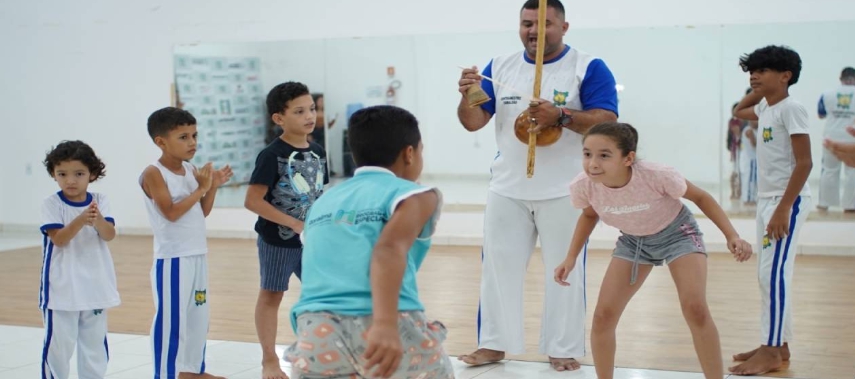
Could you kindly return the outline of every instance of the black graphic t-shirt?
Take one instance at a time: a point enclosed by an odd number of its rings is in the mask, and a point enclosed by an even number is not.
[[[306,148],[297,148],[285,142],[280,138],[276,138],[258,154],[254,171],[250,179],[250,184],[264,184],[268,189],[264,199],[280,211],[304,222],[309,207],[323,192],[324,185],[329,182],[326,166],[326,153],[320,145],[313,142]],[[255,230],[266,243],[282,247],[302,247],[299,235],[290,228],[259,217],[255,225]]]

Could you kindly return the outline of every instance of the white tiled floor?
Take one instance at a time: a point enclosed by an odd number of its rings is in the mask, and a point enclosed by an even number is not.
[[[43,329],[37,328],[0,325],[0,379],[40,378],[40,367],[43,333]],[[259,379],[261,370],[259,365],[261,354],[259,346],[255,343],[223,341],[209,341],[207,347],[206,365],[208,372],[234,379]],[[554,378],[577,379],[596,379],[593,367],[584,365],[581,370],[573,372],[555,372],[544,363],[538,363],[515,361],[506,361],[500,364],[471,368],[452,358],[457,379],[549,379]],[[106,378],[113,379],[141,379],[151,377],[152,371],[148,337],[139,335],[109,334],[110,362]],[[615,373],[615,379],[702,379],[703,375],[699,373],[673,372],[618,368]],[[77,378],[75,362],[76,358],[72,358],[72,378]],[[280,355],[285,346],[280,346]],[[282,362],[284,368],[288,363]]]

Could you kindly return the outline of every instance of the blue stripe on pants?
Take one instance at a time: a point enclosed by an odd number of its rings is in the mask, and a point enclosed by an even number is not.
[[[48,356],[50,343],[51,341],[53,324],[52,321],[52,310],[48,309],[43,312],[44,317],[46,321],[46,336],[45,338],[42,356],[42,364],[41,375],[42,379],[52,379],[53,375],[50,369],[48,362]]]
[[[157,259],[156,264],[156,282],[157,312],[155,318],[153,338],[154,348],[154,365],[155,379],[159,379],[162,367],[161,362],[162,353],[163,327],[163,267],[164,259]]]
[[[801,196],[798,196],[794,203],[793,208],[791,212],[791,216],[784,251],[783,261],[781,265],[779,277],[780,285],[780,311],[778,329],[777,346],[782,346],[782,337],[784,317],[786,288],[785,287],[785,267],[791,242],[795,227],[796,220],[799,213],[799,207],[801,200]]]
[[[482,322],[481,307],[480,298],[478,307],[477,316],[476,326],[477,330],[477,342],[480,347],[481,333],[481,326]],[[483,265],[484,254],[483,247],[481,253],[481,259]]]
[[[801,196],[799,196],[794,203],[790,219],[788,231],[788,235],[782,239],[777,239],[775,249],[770,282],[770,327],[767,346],[781,346],[785,303],[786,299],[785,292],[785,274],[784,270],[789,251],[791,238],[795,228],[796,217],[799,212],[799,207],[801,200]]]
[[[180,307],[180,258],[171,258],[170,289],[170,334],[167,361],[167,374],[169,378],[174,378],[178,374],[176,370],[176,365],[179,341]]]

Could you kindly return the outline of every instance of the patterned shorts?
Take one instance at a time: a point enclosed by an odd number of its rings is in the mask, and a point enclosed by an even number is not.
[[[297,319],[297,340],[286,352],[287,359],[292,363],[292,379],[337,378],[370,378],[376,368],[372,367],[370,374],[364,368],[367,361],[363,357],[368,345],[365,338],[372,321],[372,316],[348,316],[323,312],[302,314]],[[447,334],[446,328],[439,321],[428,321],[422,311],[399,313],[398,326],[404,352],[400,365],[391,378],[398,379],[454,379],[454,371],[450,361],[442,346]]]

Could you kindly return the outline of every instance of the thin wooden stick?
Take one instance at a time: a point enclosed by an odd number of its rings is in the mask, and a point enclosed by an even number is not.
[[[542,71],[545,46],[545,30],[547,7],[547,0],[539,0],[538,11],[537,47],[535,63],[535,72],[533,98],[537,99],[540,97],[541,89]],[[527,178],[533,177],[534,173],[536,144],[537,134],[533,132],[529,132],[527,164]],[[537,126],[532,121],[532,128]]]
[[[490,77],[481,74],[478,75],[487,80],[501,87],[503,87],[520,96],[528,97],[530,101],[534,102],[539,101],[548,101],[544,99],[540,99],[532,97],[527,93],[510,86],[502,82],[500,82]],[[463,69],[468,69],[461,66],[457,66],[458,68]]]

